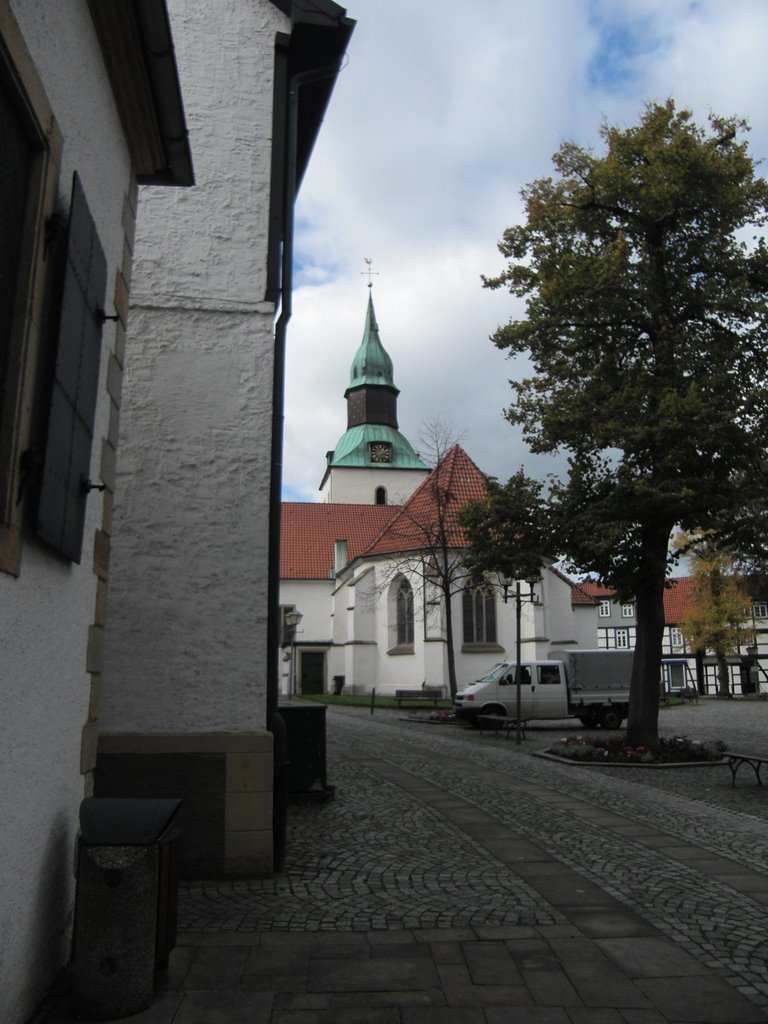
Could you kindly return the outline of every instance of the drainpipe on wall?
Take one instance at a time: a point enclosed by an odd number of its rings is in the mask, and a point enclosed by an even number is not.
[[[292,314],[293,247],[294,239],[294,208],[297,191],[298,107],[300,88],[304,85],[337,75],[340,67],[338,62],[329,66],[296,74],[290,78],[288,93],[288,131],[286,147],[286,168],[280,296],[280,312],[275,329],[273,381],[272,458],[270,481],[270,505],[268,599],[267,725],[273,736],[273,867],[276,872],[285,869],[288,789],[288,765],[286,727],[279,709],[279,668],[276,657],[279,643],[279,562],[284,413],[285,349],[288,323]]]

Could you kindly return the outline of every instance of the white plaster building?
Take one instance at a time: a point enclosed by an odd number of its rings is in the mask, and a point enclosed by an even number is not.
[[[284,615],[292,609],[303,615],[297,632],[284,629],[281,640],[282,693],[292,696],[332,691],[342,684],[351,692],[393,694],[399,688],[440,687],[449,696],[449,649],[453,650],[458,686],[480,676],[497,661],[514,656],[516,639],[514,599],[505,605],[500,587],[473,588],[461,566],[464,538],[457,516],[466,501],[483,497],[486,479],[459,445],[450,449],[431,473],[397,429],[396,397],[391,359],[382,346],[370,295],[362,343],[353,360],[346,397],[348,412],[348,429],[328,457],[319,503],[283,503],[280,604]],[[521,643],[525,658],[545,658],[553,646],[595,645],[595,602],[552,567],[543,566],[534,604],[526,601],[522,609]],[[440,578],[449,582],[453,636],[449,636],[446,596],[439,588]],[[439,574],[430,573],[430,562],[439,560],[448,568]]]
[[[77,0],[0,0],[0,116],[3,188],[0,197],[0,675],[3,703],[0,718],[0,1019],[6,1024],[25,1022],[69,956],[74,896],[74,856],[80,803],[91,791],[95,760],[119,404],[124,360],[138,182],[190,186],[193,176],[167,13],[163,0],[101,4]]]
[[[96,788],[97,795],[182,796],[180,858],[186,877],[268,874],[274,867],[272,722],[277,704],[277,672],[267,655],[277,635],[277,534],[279,514],[283,347],[290,310],[293,203],[354,24],[332,0],[231,0],[225,5],[187,0],[169,0],[196,168],[196,188],[181,196],[142,194],[131,304],[133,346],[126,365],[114,518],[113,571]]]

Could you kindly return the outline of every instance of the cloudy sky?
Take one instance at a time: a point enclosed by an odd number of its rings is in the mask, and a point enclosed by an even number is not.
[[[496,244],[505,227],[521,219],[520,187],[551,172],[551,155],[565,139],[598,149],[600,122],[631,126],[639,120],[645,102],[672,97],[704,124],[709,112],[746,117],[752,127],[750,146],[755,159],[768,157],[768,0],[487,0],[475,6],[456,0],[348,0],[347,11],[358,22],[299,199],[297,210],[296,289],[288,339],[284,470],[285,498],[316,501],[327,450],[334,448],[346,427],[345,389],[352,359],[361,339],[368,292],[364,258],[373,259],[373,295],[383,343],[394,360],[400,428],[417,448],[426,423],[441,419],[482,470],[505,480],[521,466],[539,477],[564,465],[563,460],[530,455],[520,435],[502,416],[510,397],[508,381],[522,370],[491,344],[489,334],[519,310],[510,294],[481,289],[480,274],[495,274],[503,266]]]

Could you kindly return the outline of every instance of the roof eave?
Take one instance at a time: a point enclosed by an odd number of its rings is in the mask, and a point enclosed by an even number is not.
[[[288,68],[290,77],[325,68],[334,69],[327,76],[303,84],[298,116],[297,159],[297,188],[301,182],[307,167],[335,85],[342,61],[356,22],[346,16],[346,10],[330,0],[313,0],[312,5],[290,3],[291,30]],[[285,3],[275,4],[287,14],[289,5]]]
[[[138,184],[189,186],[194,185],[194,173],[173,42],[165,0],[87,0],[97,34],[130,151]]]

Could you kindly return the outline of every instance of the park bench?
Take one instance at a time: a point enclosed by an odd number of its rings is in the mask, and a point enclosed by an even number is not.
[[[517,719],[513,717],[507,717],[499,715],[478,715],[476,719],[481,732],[481,738],[486,731],[497,736],[501,733],[505,731],[508,739],[513,729],[516,733],[517,725]],[[526,722],[521,720],[520,725],[522,737],[525,738],[525,734]]]
[[[437,708],[437,702],[443,698],[443,692],[441,687],[423,687],[416,689],[398,689],[394,692],[398,707],[401,707],[403,701],[432,702],[434,707]]]
[[[762,786],[760,775],[761,766],[768,763],[768,757],[763,757],[732,752],[725,752],[724,759],[731,771],[732,777],[732,785],[735,785],[735,780],[738,769],[744,764],[750,765],[755,773],[756,780],[758,785]]]

